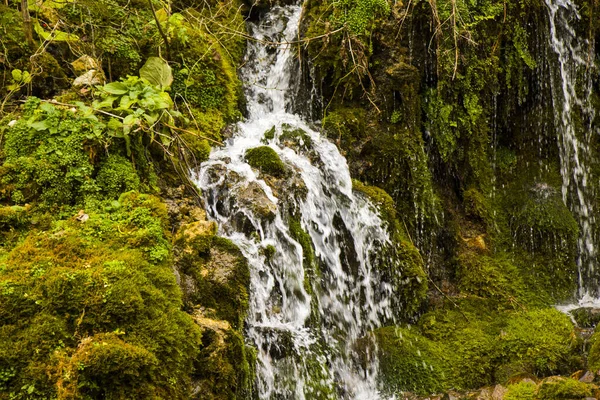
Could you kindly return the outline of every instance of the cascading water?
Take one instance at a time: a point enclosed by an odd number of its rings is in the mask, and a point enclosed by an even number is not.
[[[578,35],[572,22],[580,20],[576,5],[570,0],[545,0],[548,9],[550,28],[550,47],[557,57],[557,61],[554,65],[552,81],[553,100],[555,111],[555,123],[558,131],[561,163],[561,173],[563,181],[562,190],[563,200],[570,208],[578,221],[580,230],[578,241],[579,299],[583,304],[600,295],[600,281],[595,260],[597,253],[596,247],[594,207],[595,195],[590,175],[591,158],[590,139],[595,133],[591,126],[595,112],[589,100],[592,90],[590,50],[591,44],[589,40]]]
[[[368,333],[392,318],[391,287],[380,279],[377,266],[384,247],[390,243],[384,224],[373,207],[366,199],[352,192],[352,183],[346,162],[335,146],[309,127],[301,118],[286,111],[290,104],[290,78],[294,71],[294,54],[289,43],[296,39],[301,7],[292,5],[283,7],[275,6],[257,23],[250,23],[249,28],[255,40],[250,42],[242,74],[248,102],[249,118],[238,125],[236,133],[223,148],[213,150],[209,160],[202,165],[198,183],[203,191],[209,215],[218,222],[220,233],[236,243],[249,261],[251,272],[250,308],[246,322],[246,337],[258,350],[256,390],[260,399],[310,399],[317,398],[376,399],[381,397],[377,389],[377,369],[376,347]],[[268,145],[284,162],[287,172],[280,178],[260,174],[245,161],[246,150]],[[266,45],[274,42],[282,43],[278,46]]]

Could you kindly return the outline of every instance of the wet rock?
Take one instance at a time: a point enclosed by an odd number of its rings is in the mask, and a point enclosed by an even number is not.
[[[600,321],[600,309],[596,308],[588,307],[584,307],[573,310],[570,313],[577,325],[581,328],[595,328]]]
[[[200,220],[183,225],[177,233],[175,241],[178,246],[182,249],[184,253],[206,253],[209,249],[213,238],[217,231],[217,224],[213,221]]]
[[[239,203],[251,210],[257,217],[271,220],[275,217],[277,210],[277,205],[272,202],[267,196],[263,189],[258,182],[255,181],[250,183],[238,192],[238,199]]]
[[[462,396],[461,394],[457,392],[452,391],[447,393],[442,397],[442,400],[459,400],[463,397]]]

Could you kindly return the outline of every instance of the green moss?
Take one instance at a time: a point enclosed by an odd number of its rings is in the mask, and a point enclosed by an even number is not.
[[[398,221],[396,208],[393,200],[383,189],[373,186],[367,186],[357,180],[353,180],[353,190],[362,194],[376,206],[390,233],[393,243],[384,248],[379,259],[378,267],[384,278],[392,284],[396,295],[394,301],[399,313],[407,318],[419,310],[422,302],[427,297],[428,279],[423,260],[419,251],[410,240],[405,228]]]
[[[483,297],[492,300],[498,304],[502,304],[506,307],[515,307],[519,302],[528,300],[524,282],[519,270],[506,254],[497,254],[493,256],[483,255],[470,250],[460,255],[459,260],[459,267],[457,271],[458,285],[462,292],[468,294]]]
[[[536,398],[540,400],[546,400],[581,399],[593,396],[592,395],[592,389],[590,385],[571,378],[553,377],[545,380],[540,384]]]
[[[96,178],[96,183],[106,195],[109,198],[118,198],[124,192],[139,190],[140,184],[140,180],[134,167],[131,162],[122,156],[113,154],[108,157],[100,166]]]
[[[25,114],[5,135],[2,183],[6,188],[2,196],[18,203],[32,202],[38,200],[50,206],[68,205],[81,200],[86,195],[96,193],[98,189],[93,179],[94,166],[92,159],[109,140],[103,129],[103,125],[94,116],[84,117],[81,112],[76,113],[58,108],[31,98],[28,102]]]
[[[275,176],[282,176],[285,172],[285,165],[281,160],[278,154],[271,148],[267,146],[260,146],[247,150],[245,156],[246,162],[263,173]]]
[[[264,133],[262,142],[265,143],[266,143],[269,141],[274,139],[276,131],[276,127],[274,126],[268,130]]]
[[[375,186],[368,186],[357,180],[352,180],[353,190],[363,194],[377,207],[383,220],[393,229],[394,228],[404,230],[399,227],[394,227],[397,222],[397,215],[395,203],[394,201],[385,190]]]
[[[463,193],[463,202],[465,206],[465,211],[466,215],[483,223],[486,227],[488,232],[493,232],[495,224],[493,210],[488,198],[475,188],[470,188]]]
[[[581,361],[575,357],[577,351],[573,325],[568,316],[554,309],[550,308],[515,314],[508,319],[507,324],[499,338],[499,344],[503,355],[506,374],[527,373],[539,375],[544,375],[568,372],[572,368],[576,369]],[[511,376],[497,376],[501,380]]]
[[[442,391],[447,387],[448,373],[448,366],[443,348],[440,344],[427,339],[410,329],[402,328],[388,327],[379,329],[375,333],[378,344],[380,364],[380,379],[386,391],[390,393],[399,393],[405,391],[409,391],[421,394],[429,394]]]
[[[507,387],[507,391],[505,395],[504,400],[534,400],[537,390],[537,385],[531,381],[527,382],[521,382],[517,384],[512,384]]]
[[[526,279],[530,293],[536,293],[548,303],[568,300],[576,290],[577,269],[576,264],[578,226],[573,216],[563,202],[558,189],[547,183],[524,184],[519,182],[507,188],[499,204],[507,213],[507,229],[509,236],[508,241],[516,245],[511,250],[515,255],[515,260]]]
[[[591,345],[589,350],[587,363],[590,370],[596,370],[600,368],[600,342],[598,333],[600,330],[596,328],[593,335],[590,340]]]
[[[194,360],[200,348],[200,331],[189,316],[181,311],[181,294],[169,264],[170,242],[166,228],[167,217],[165,205],[155,197],[128,192],[119,198],[119,207],[110,207],[110,211],[88,211],[88,219],[84,222],[73,219],[56,221],[48,231],[33,230],[1,261],[0,269],[0,369],[11,367],[17,372],[3,385],[20,397],[33,384],[41,397],[51,398],[57,396],[118,398],[155,396],[186,399],[190,388]]]
[[[300,149],[306,150],[312,147],[312,139],[303,129],[299,128],[295,128],[287,124],[283,124],[281,128],[282,132],[280,136],[280,141],[284,143],[291,143],[296,147]]]

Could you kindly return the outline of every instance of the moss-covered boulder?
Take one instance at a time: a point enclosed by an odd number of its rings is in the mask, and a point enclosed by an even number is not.
[[[398,393],[406,391],[422,394],[429,394],[441,392],[447,387],[450,367],[444,345],[430,340],[422,336],[416,331],[407,328],[387,327],[375,331],[378,347],[380,363],[380,380],[386,391],[390,393]]]
[[[32,393],[45,398],[123,398],[157,396],[179,399],[187,398],[191,385],[194,362],[201,348],[201,331],[190,316],[182,311],[182,298],[169,262],[171,253],[166,208],[160,200],[152,196],[129,192],[118,199],[119,206],[96,210],[92,209],[64,220],[55,220],[49,227],[30,230],[24,239],[0,260],[0,371],[14,371],[2,380],[3,390],[18,397],[29,397]],[[78,215],[87,215],[87,219],[76,219]]]
[[[501,350],[503,361],[496,374],[496,378],[502,381],[514,375],[526,373],[542,376],[559,373],[568,373],[581,367],[583,362],[578,354],[578,343],[575,336],[573,324],[568,316],[552,308],[548,308],[511,315],[498,338],[498,344]]]
[[[529,379],[528,381],[524,381],[507,386],[507,391],[504,397],[504,400],[536,400],[537,384]]]
[[[285,165],[275,150],[268,146],[261,146],[246,150],[245,157],[247,163],[258,170],[262,173],[279,177],[285,174]]]
[[[593,386],[574,379],[561,377],[550,377],[541,382],[538,388],[537,394],[535,398],[541,400],[582,400],[593,396]]]

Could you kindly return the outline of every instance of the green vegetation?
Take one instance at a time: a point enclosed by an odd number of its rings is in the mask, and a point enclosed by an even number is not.
[[[522,382],[517,384],[509,385],[505,398],[507,400],[534,400],[537,388],[535,383],[531,382]]]
[[[217,228],[198,205],[198,191],[189,179],[190,173],[226,136],[223,128],[241,118],[245,104],[238,73],[246,43],[245,17],[254,18],[276,2],[206,0],[140,1],[93,0],[20,2],[9,0],[0,4],[0,399],[228,399],[251,398],[256,350],[243,343],[244,319],[248,311],[250,270],[241,252],[229,241],[217,236]],[[554,400],[591,397],[596,387],[565,377],[577,370],[600,370],[600,340],[597,332],[586,344],[569,319],[550,306],[572,299],[577,286],[578,202],[574,192],[563,193],[560,148],[562,141],[553,122],[557,107],[551,83],[554,59],[548,55],[548,9],[541,1],[495,0],[309,0],[304,3],[297,57],[302,67],[300,81],[313,80],[321,102],[321,129],[348,160],[355,192],[376,206],[392,240],[372,260],[395,294],[389,299],[396,314],[394,325],[375,329],[381,364],[380,379],[388,393],[408,391],[426,395],[451,389],[466,390],[497,384],[508,385],[506,399]],[[274,139],[314,159],[311,136],[283,122],[264,133],[264,146],[249,149],[244,157],[281,196],[302,197],[302,184],[283,182],[292,175],[269,142]],[[589,76],[591,92],[584,95],[596,112],[600,106],[598,72],[599,2],[575,1],[581,18],[571,21],[578,37],[587,38],[589,58],[575,85],[579,91]],[[580,143],[578,157],[586,159],[587,186],[596,197],[600,164],[598,135],[589,134],[598,123],[598,111],[591,118],[573,106],[573,124]],[[306,292],[313,294],[324,270],[295,209],[285,211],[291,237],[302,245]],[[311,367],[306,397],[334,397],[320,381],[331,376],[327,366],[316,358],[302,361]],[[276,205],[261,200],[249,185],[245,202],[269,221]],[[582,309],[574,316],[578,323],[592,328],[598,318]],[[278,256],[273,246],[261,249],[268,262]],[[315,309],[307,324],[320,323]],[[589,228],[599,237],[598,223]]]
[[[245,158],[248,163],[262,173],[268,174],[274,176],[281,177],[285,172],[285,165],[282,161],[277,153],[271,147],[265,146],[261,146],[259,147],[253,148],[246,151]]]
[[[504,384],[514,377],[523,376],[542,376],[575,370],[583,364],[577,353],[577,344],[574,338],[574,329],[568,317],[553,309],[543,309],[517,313],[493,311],[485,308],[485,303],[479,300],[461,302],[458,310],[438,310],[423,315],[417,327],[407,328],[388,327],[376,331],[381,359],[381,379],[392,394],[407,390],[422,394],[434,393],[450,389],[474,389],[499,383]],[[515,396],[522,392],[530,393],[530,388],[523,383],[509,390]]]

